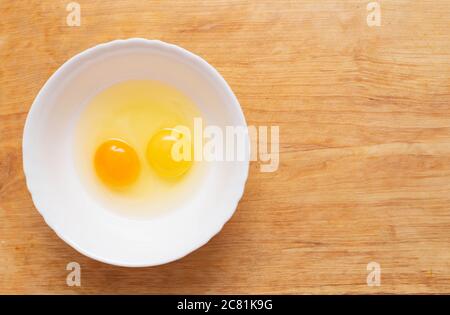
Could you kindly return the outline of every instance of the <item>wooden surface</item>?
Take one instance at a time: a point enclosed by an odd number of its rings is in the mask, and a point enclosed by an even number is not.
[[[366,6],[369,1],[315,0],[242,1],[238,0],[102,1],[80,0],[82,19],[80,28],[66,26],[66,1],[0,1],[0,293],[399,293],[450,293],[450,2],[446,0],[410,1],[381,1],[382,26],[368,28]],[[100,42],[129,37],[143,37],[175,43],[202,56],[220,71],[238,96],[249,125],[280,125],[280,169],[273,173],[259,173],[259,162],[252,163],[245,194],[234,217],[207,245],[179,261],[154,268],[127,269],[102,264],[81,255],[67,245],[50,230],[35,209],[25,186],[21,156],[22,129],[31,103],[46,80],[62,63],[75,54]],[[81,287],[67,287],[65,266],[72,261],[81,263]],[[381,287],[368,287],[366,266],[372,260],[381,264]]]

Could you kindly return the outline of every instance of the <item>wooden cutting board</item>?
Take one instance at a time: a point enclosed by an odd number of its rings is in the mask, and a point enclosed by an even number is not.
[[[0,293],[450,293],[450,2],[446,0],[410,1],[380,1],[381,26],[368,26],[367,4],[371,1],[311,0],[245,1],[237,0],[103,1],[81,0],[81,26],[69,27],[66,22],[68,1],[0,1]],[[203,57],[220,71],[237,95],[249,124],[280,127],[280,166],[275,173],[260,173],[260,162],[253,162],[244,196],[234,216],[207,245],[179,261],[158,267],[131,269],[109,266],[84,257],[59,239],[36,211],[25,185],[21,155],[22,132],[27,113],[39,90],[53,72],[71,56],[99,43],[128,37],[142,37],[175,43]],[[77,261],[81,267],[81,287],[66,286],[66,264]],[[377,262],[381,269],[381,286],[367,286],[367,264]]]

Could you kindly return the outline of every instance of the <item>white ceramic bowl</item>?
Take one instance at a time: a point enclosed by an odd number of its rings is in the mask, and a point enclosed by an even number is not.
[[[74,132],[77,119],[90,98],[115,83],[131,79],[145,79],[158,80],[171,85],[182,91],[196,103],[209,123],[221,126],[247,126],[240,105],[227,83],[214,68],[201,58],[177,46],[158,41],[134,38],[101,44],[80,53],[66,62],[50,77],[37,96],[27,117],[23,139],[23,163],[27,185],[35,205],[47,223],[61,239],[86,256],[110,264],[133,267],[158,265],[179,259],[208,242],[232,216],[243,193],[248,173],[249,162],[210,162],[208,174],[201,187],[193,187],[192,198],[184,203],[182,208],[173,210],[151,219],[136,219],[119,216],[94,199],[84,188],[76,171],[72,149]],[[249,146],[248,136],[245,141]]]

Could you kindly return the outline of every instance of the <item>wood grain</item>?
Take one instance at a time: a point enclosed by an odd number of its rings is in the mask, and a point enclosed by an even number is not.
[[[367,27],[366,1],[314,0],[243,1],[237,0],[103,1],[81,0],[82,26],[67,27],[65,6],[70,1],[12,1],[0,0],[0,293],[426,293],[450,293],[450,32],[449,28],[450,2],[445,0],[411,1],[381,1],[382,23],[381,27]],[[65,61],[76,53],[101,42],[128,37],[154,38],[178,44],[202,56],[218,69],[239,98],[249,125],[280,125],[280,169],[273,173],[260,173],[258,162],[252,163],[245,194],[234,217],[206,246],[179,261],[159,267],[132,269],[114,267],[86,258],[68,246],[50,230],[35,209],[25,186],[21,156],[21,141],[24,122],[32,101],[49,76]],[[66,264],[71,261],[80,262],[82,269],[82,287],[66,287]],[[381,287],[368,287],[366,266],[371,260],[382,264]]]

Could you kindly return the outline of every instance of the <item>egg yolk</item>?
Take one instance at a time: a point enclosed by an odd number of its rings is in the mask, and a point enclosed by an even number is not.
[[[94,159],[94,164],[96,172],[100,179],[107,185],[113,188],[123,188],[135,182],[140,172],[140,163],[136,151],[127,143],[121,140],[116,139],[112,139],[106,141],[97,148]]]
[[[181,140],[183,140],[184,134],[172,128],[164,128],[156,133],[149,142],[146,154],[148,161],[153,168],[161,177],[168,178],[176,178],[186,173],[192,167],[192,159],[183,159],[183,147],[191,149],[191,143],[184,139],[186,146],[180,146],[181,150],[179,150],[180,156],[176,158],[172,155],[172,149],[175,143]]]

